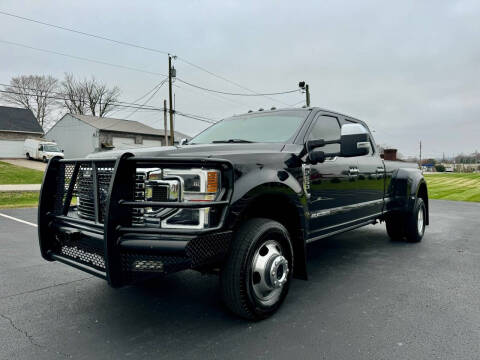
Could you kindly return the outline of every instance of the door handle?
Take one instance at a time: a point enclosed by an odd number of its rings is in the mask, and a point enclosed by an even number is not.
[[[377,177],[377,179],[379,179],[383,177],[385,172],[385,169],[382,167],[377,167],[376,171]]]

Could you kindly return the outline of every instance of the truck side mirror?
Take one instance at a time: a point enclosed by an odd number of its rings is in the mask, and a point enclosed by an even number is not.
[[[367,155],[370,149],[370,137],[367,129],[363,125],[359,124],[344,124],[341,129],[340,150],[340,156],[345,157],[351,157]]]
[[[311,164],[323,163],[325,161],[326,157],[325,153],[323,151],[317,150],[313,150],[315,151],[311,151],[308,156],[309,159]]]

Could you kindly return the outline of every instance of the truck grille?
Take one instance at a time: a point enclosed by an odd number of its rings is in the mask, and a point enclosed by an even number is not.
[[[154,186],[152,190],[152,199],[153,201],[164,202],[168,201],[168,190],[169,192],[168,186]]]
[[[78,174],[76,190],[76,194],[79,200],[78,207],[78,214],[81,218],[93,221],[95,221],[95,201],[93,181],[93,170],[91,166],[81,166]],[[107,202],[109,187],[113,171],[113,166],[111,167],[98,167],[97,170],[98,199],[99,213],[99,222],[103,223],[105,215],[105,210]]]

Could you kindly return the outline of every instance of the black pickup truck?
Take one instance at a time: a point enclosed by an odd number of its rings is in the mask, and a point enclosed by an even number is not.
[[[111,286],[116,287],[157,276],[187,269],[220,274],[221,293],[226,306],[239,316],[255,320],[265,318],[277,310],[286,297],[292,277],[307,279],[306,245],[329,236],[385,220],[388,234],[392,240],[420,242],[429,221],[429,211],[427,187],[422,175],[415,164],[382,160],[366,124],[352,117],[317,108],[304,108],[253,112],[224,119],[180,146],[97,153],[86,158],[73,160],[54,158],[50,160],[42,185],[38,215],[39,240],[42,257],[50,261],[59,261],[107,280]]]

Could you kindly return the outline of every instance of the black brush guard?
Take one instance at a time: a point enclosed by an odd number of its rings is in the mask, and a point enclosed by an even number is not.
[[[46,170],[40,194],[38,213],[38,225],[39,241],[42,257],[50,261],[56,260],[107,280],[111,286],[117,287],[137,280],[190,268],[200,268],[221,261],[228,249],[231,238],[231,231],[223,229],[233,191],[233,169],[231,163],[221,159],[199,158],[155,158],[137,157],[127,153],[116,159],[89,159],[67,160],[56,158],[51,159]],[[212,168],[221,170],[222,186],[226,191],[220,200],[199,203],[177,202],[157,202],[135,201],[135,190],[136,168]],[[213,227],[204,229],[171,229],[136,226],[132,222],[132,209],[146,207],[185,208],[212,208],[217,210],[217,220]],[[91,219],[82,219],[71,205],[72,197],[82,191],[90,191],[92,204],[82,205],[84,211],[90,211]],[[88,178],[84,169],[88,168]]]

